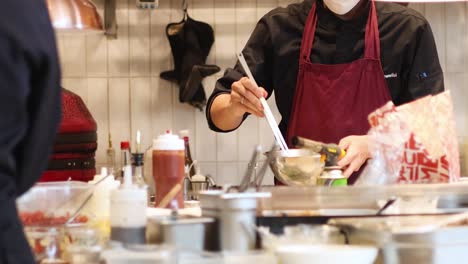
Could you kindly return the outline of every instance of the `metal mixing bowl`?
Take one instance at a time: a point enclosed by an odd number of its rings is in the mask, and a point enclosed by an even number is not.
[[[292,186],[315,186],[317,179],[323,171],[324,167],[324,162],[321,161],[321,156],[318,154],[306,149],[291,149],[288,151],[276,151],[264,153],[270,158],[270,167],[274,173],[275,177],[284,184]]]

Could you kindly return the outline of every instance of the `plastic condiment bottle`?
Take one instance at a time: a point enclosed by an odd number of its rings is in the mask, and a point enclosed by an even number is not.
[[[194,169],[193,162],[194,162],[191,156],[190,144],[189,139],[189,131],[187,130],[181,130],[179,133],[180,137],[184,140],[185,148],[185,176],[188,177],[184,182],[184,200],[191,200],[190,198],[191,186],[190,181],[192,176],[196,174],[195,167]]]
[[[144,157],[144,168],[143,166],[144,171],[143,174],[144,180],[148,187],[148,192],[150,197],[150,201],[154,201],[155,197],[155,187],[153,173],[153,160],[152,158],[153,154],[153,150],[152,146],[145,152]]]
[[[193,161],[191,154],[190,146],[189,131],[187,130],[181,130],[179,133],[180,137],[184,140],[185,160],[185,173],[190,177],[194,175],[195,175],[196,171],[194,167],[193,165],[192,167]]]
[[[113,147],[112,138],[111,140],[111,135],[109,132],[108,144],[108,148],[106,152],[106,156],[107,162],[106,166],[108,167],[110,173],[114,175],[115,177],[115,172],[116,174],[118,170],[116,164],[116,153],[114,148]]]
[[[96,227],[101,233],[103,240],[107,240],[110,235],[110,208],[111,192],[117,189],[120,185],[120,181],[116,180],[112,175],[108,177],[107,168],[101,168],[101,175],[96,175],[92,181],[88,182],[88,184],[93,185],[100,181],[93,191],[93,195],[89,203],[89,208],[90,212],[96,216]],[[104,182],[100,182],[103,178]]]
[[[125,167],[132,164],[131,159],[130,143],[128,141],[124,141],[122,142],[121,143],[121,175],[119,175],[123,178],[124,171]]]
[[[167,131],[165,135],[160,135],[153,143],[153,153],[152,157],[153,161],[153,174],[155,185],[156,197],[155,202],[157,206],[173,188],[178,184],[182,183],[185,173],[185,148],[184,141],[169,131]],[[183,208],[184,202],[183,191],[180,191],[174,198],[178,203],[179,208]]]
[[[145,238],[147,219],[146,213],[147,205],[147,192],[146,188],[141,188],[132,183],[132,170],[131,166],[126,166],[124,169],[124,177],[122,185],[119,189],[112,191],[111,196],[111,208],[110,212],[111,222],[111,240],[129,244],[144,244],[146,239]]]

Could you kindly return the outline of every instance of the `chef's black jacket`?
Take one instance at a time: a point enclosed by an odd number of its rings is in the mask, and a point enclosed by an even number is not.
[[[61,105],[60,88],[60,72],[54,34],[44,0],[2,0],[0,11],[0,263],[24,264],[35,263],[31,251],[24,237],[21,224],[18,218],[15,203],[15,199],[29,189],[39,178],[42,171],[47,167],[47,162],[60,120]]]
[[[397,105],[409,102],[417,98],[430,94],[435,94],[444,90],[443,74],[439,61],[433,34],[429,24],[423,16],[414,10],[394,3],[376,2],[381,48],[381,61],[384,73],[393,102]],[[269,95],[274,91],[277,106],[282,116],[280,128],[285,136],[291,112],[299,65],[299,56],[303,32],[306,21],[314,0],[308,0],[301,3],[291,5],[286,8],[277,8],[265,15],[258,23],[243,51],[244,55],[257,83],[268,91]],[[368,16],[370,1],[361,15],[350,21],[344,21],[339,19],[324,6],[322,0],[317,0],[317,8],[318,22],[311,55],[311,63],[332,64],[347,63],[363,57],[365,28]],[[212,102],[217,95],[230,92],[232,83],[238,80],[245,75],[238,62],[233,69],[228,69],[222,78],[217,81],[215,89],[208,102],[207,117],[210,128],[219,132],[226,132],[217,128],[212,121],[209,113]]]

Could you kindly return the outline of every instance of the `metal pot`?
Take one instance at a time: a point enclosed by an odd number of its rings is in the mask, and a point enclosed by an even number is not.
[[[173,246],[179,250],[194,251],[200,251],[207,250],[213,242],[209,241],[212,237],[208,231],[208,227],[214,223],[214,219],[207,217],[202,218],[186,216],[166,216],[162,217],[151,217],[148,219],[147,234],[147,240],[149,243],[166,244]]]
[[[270,197],[271,193],[224,193],[220,191],[210,191],[202,193],[200,199],[203,216],[214,217],[216,220],[212,230],[215,235],[215,239],[219,239],[220,250],[234,252],[247,252],[256,248],[257,243],[256,230],[255,232],[257,200],[263,198]]]
[[[199,200],[199,196],[201,192],[206,191],[214,187],[216,184],[212,177],[210,175],[206,175],[205,177],[204,175],[204,181],[195,180],[187,176],[185,177],[184,184],[184,188],[185,200]]]

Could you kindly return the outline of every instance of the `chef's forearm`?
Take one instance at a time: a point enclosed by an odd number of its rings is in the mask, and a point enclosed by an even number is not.
[[[226,131],[230,131],[235,129],[240,126],[243,120],[245,112],[241,109],[238,109],[231,103],[230,94],[221,94],[216,97],[211,105],[210,112],[210,116],[212,121],[215,126],[221,130]]]

